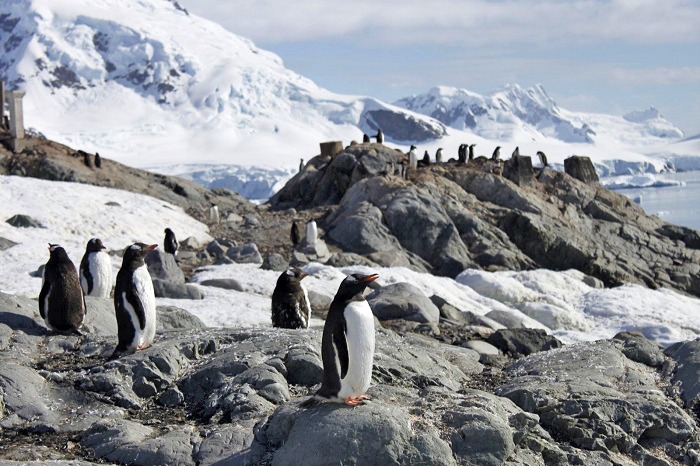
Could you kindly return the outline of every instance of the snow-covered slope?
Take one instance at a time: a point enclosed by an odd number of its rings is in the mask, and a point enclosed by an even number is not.
[[[543,149],[554,164],[572,154],[590,155],[606,172],[659,171],[668,159],[679,154],[667,143],[681,133],[653,109],[620,117],[569,112],[557,106],[541,86],[525,90],[515,85],[486,96],[442,86],[425,94],[390,104],[371,97],[341,95],[318,87],[315,83],[285,68],[280,58],[210,21],[191,15],[171,0],[7,0],[0,3],[0,78],[8,82],[8,87],[25,89],[25,124],[52,139],[141,168],[188,177],[207,185],[233,188],[250,198],[264,198],[295,170],[301,157],[307,159],[319,152],[319,143],[326,140],[359,141],[364,133],[374,135],[381,126],[388,142],[404,150],[413,142],[432,153],[440,146],[452,158],[462,142],[478,142],[482,153],[489,154],[496,145],[521,146],[521,153],[530,154]]]
[[[572,112],[561,109],[540,84],[526,90],[517,85],[508,85],[503,89],[484,96],[467,90],[448,87],[435,87],[426,93],[398,100],[395,104],[410,110],[430,116],[455,129],[467,130],[487,139],[512,142],[553,139],[573,143],[589,143],[614,141],[639,145],[643,145],[676,140],[683,137],[683,132],[661,116],[657,109],[652,107],[644,111],[631,112],[623,117]]]

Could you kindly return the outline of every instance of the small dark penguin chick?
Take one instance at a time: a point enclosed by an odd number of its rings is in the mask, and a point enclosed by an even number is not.
[[[164,240],[164,252],[174,255],[176,254],[178,247],[178,242],[174,233],[169,227],[164,230],[165,235]]]
[[[290,233],[290,237],[293,247],[297,247],[301,240],[301,238],[300,233],[298,225],[295,221],[293,221],[291,227]]]
[[[96,168],[101,169],[102,167],[101,157],[99,153],[96,153],[95,155],[94,164]]]
[[[381,129],[380,127],[375,137],[378,144],[383,144],[384,140],[384,135]]]
[[[365,133],[364,135],[363,133],[363,143],[370,143],[371,141],[371,140],[370,136]]]
[[[273,327],[296,329],[301,328],[308,328],[311,312],[310,305],[306,291],[300,281],[308,275],[297,268],[289,268],[280,275],[277,281],[276,286],[273,292],[271,302],[272,313],[271,315]]]
[[[67,254],[64,248],[57,244],[49,244],[50,257],[44,268],[42,287],[39,296],[39,308],[40,314],[49,329],[57,332],[81,335],[79,330],[86,314],[86,309],[84,297],[77,270]]]

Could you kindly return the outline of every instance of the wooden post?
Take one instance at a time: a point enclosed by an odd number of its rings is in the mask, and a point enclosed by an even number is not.
[[[343,150],[342,141],[331,141],[325,142],[320,143],[321,156],[328,156],[332,158]]]

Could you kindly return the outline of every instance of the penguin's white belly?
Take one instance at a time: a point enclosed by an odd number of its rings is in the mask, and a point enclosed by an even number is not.
[[[300,284],[302,290],[304,295],[304,299],[302,303],[300,303],[300,313],[304,322],[304,328],[308,328],[310,323],[311,309],[307,291],[305,287]]]
[[[88,262],[89,269],[93,282],[93,287],[92,292],[88,295],[98,297],[105,298],[109,297],[112,286],[112,266],[110,258],[108,254],[102,251],[89,255]]]
[[[145,264],[135,270],[133,274],[133,282],[137,295],[143,306],[145,314],[145,328],[141,329],[138,318],[134,309],[123,296],[125,306],[130,315],[131,319],[134,324],[135,334],[132,345],[132,349],[146,345],[150,345],[154,339],[156,328],[156,304],[154,291],[151,278]]]
[[[341,388],[338,395],[342,400],[350,396],[355,397],[366,393],[371,381],[372,369],[375,341],[374,317],[368,303],[364,301],[352,301],[345,310],[344,315],[346,322],[346,338],[349,358],[348,371],[345,377],[341,379]]]

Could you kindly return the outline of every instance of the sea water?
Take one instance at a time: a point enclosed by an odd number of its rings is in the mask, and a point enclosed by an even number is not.
[[[616,191],[629,197],[640,205],[649,215],[656,215],[668,223],[689,227],[700,231],[700,171],[682,172],[656,175],[656,179],[661,180],[681,181],[684,185],[653,188],[636,188],[620,189]]]

